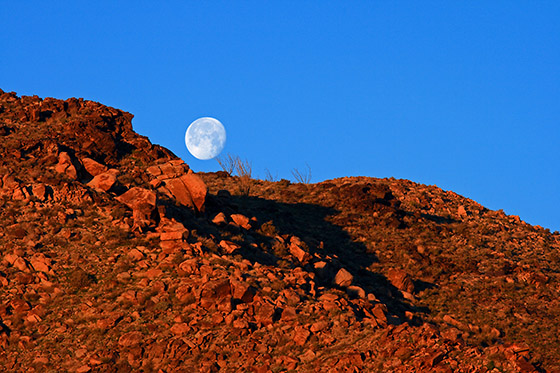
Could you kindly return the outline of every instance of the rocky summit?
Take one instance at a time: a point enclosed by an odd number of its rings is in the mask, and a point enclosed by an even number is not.
[[[560,235],[483,206],[450,191],[405,180],[347,177],[314,184],[266,181],[231,175],[227,172],[196,173],[176,155],[132,131],[131,114],[87,100],[28,97],[0,91],[0,371],[13,372],[289,372],[560,372]]]

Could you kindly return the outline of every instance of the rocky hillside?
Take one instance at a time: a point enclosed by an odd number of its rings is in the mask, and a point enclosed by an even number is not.
[[[302,371],[457,372],[529,372],[560,371],[560,235],[487,208],[451,192],[401,179],[343,178],[310,185],[239,178],[224,172],[196,174],[181,159],[132,131],[131,114],[87,100],[24,97],[0,90],[0,371],[94,372],[144,371],[148,372],[243,371],[266,372]]]

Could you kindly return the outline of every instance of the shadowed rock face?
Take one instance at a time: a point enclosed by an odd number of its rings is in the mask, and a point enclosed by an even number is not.
[[[221,173],[195,174],[181,159],[132,131],[131,114],[86,100],[23,97],[0,90],[0,371],[273,371],[483,371],[527,372],[559,369],[559,297],[560,235],[522,222],[519,218],[491,211],[473,201],[438,188],[395,179],[343,178],[310,185],[240,179]],[[243,185],[250,195],[237,193]]]

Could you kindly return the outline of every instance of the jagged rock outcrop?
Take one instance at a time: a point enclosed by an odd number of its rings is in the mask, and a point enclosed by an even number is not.
[[[183,161],[179,160],[173,160],[162,164],[149,167],[147,171],[153,178],[151,184],[163,193],[170,197],[175,199],[180,205],[190,207],[203,212],[207,191],[206,186],[200,177],[193,173]]]

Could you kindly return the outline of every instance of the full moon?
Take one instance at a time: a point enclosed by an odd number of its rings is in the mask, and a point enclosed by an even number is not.
[[[189,125],[185,135],[185,143],[190,153],[195,157],[201,160],[208,160],[217,157],[225,146],[226,138],[226,132],[224,127],[221,122],[216,119],[209,117],[204,117],[196,120]]]

